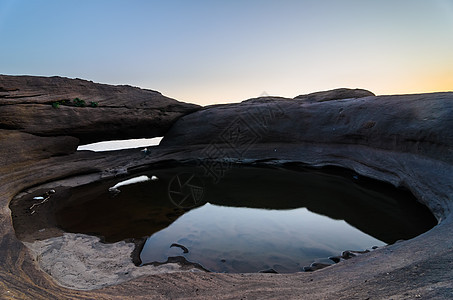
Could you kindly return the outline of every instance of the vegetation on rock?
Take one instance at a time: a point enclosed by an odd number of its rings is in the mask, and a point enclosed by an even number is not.
[[[86,102],[83,100],[79,98],[75,98],[73,101],[74,105],[77,107],[84,107],[86,106]]]
[[[52,107],[55,108],[59,108],[61,104],[62,105],[66,105],[71,106],[73,105],[77,107],[83,107],[87,106],[86,101],[81,99],[77,97],[78,98],[73,99],[73,100],[71,104],[70,100],[63,100],[52,102]],[[99,106],[98,102],[93,101],[89,101],[89,106],[94,108]]]

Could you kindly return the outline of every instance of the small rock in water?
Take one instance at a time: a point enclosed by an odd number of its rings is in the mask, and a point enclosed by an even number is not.
[[[141,150],[144,154],[146,156],[150,154],[150,150],[147,149],[149,148],[143,148],[145,149]]]
[[[356,251],[348,250],[343,252],[341,256],[343,259],[347,259],[363,254],[370,252],[369,250],[361,251]]]
[[[151,175],[151,180],[154,181],[156,181],[160,179],[158,177],[153,175],[152,177]]]
[[[332,256],[328,258],[333,261],[335,263],[339,263],[341,261],[342,257],[340,256]]]
[[[114,197],[121,192],[120,190],[114,187],[110,187],[108,190],[109,192],[112,196],[113,197]]]
[[[349,251],[343,251],[341,257],[344,259],[349,259],[356,256],[355,254],[348,250]]]
[[[188,248],[187,248],[184,246],[180,244],[174,243],[170,246],[170,248],[174,247],[178,247],[182,249],[183,251],[183,253],[187,253],[189,252]]]
[[[331,264],[321,263],[313,262],[308,268],[307,266],[303,267],[303,270],[306,272],[314,271],[325,268],[326,267],[331,266]]]

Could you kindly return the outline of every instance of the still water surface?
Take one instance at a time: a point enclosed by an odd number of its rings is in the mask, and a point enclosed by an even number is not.
[[[342,220],[336,220],[311,212],[304,208],[285,210],[269,210],[263,209],[219,206],[207,203],[201,207],[193,210],[185,214],[168,227],[154,234],[148,238],[141,254],[142,262],[165,262],[168,257],[182,255],[189,261],[198,263],[209,270],[217,272],[255,272],[272,268],[279,272],[296,272],[318,259],[339,255],[343,250],[350,249],[362,250],[376,246],[381,246],[385,243],[362,232]],[[184,254],[182,249],[175,247],[169,248],[174,242],[186,247],[190,251]]]
[[[54,211],[58,226],[66,231],[91,234],[102,237],[105,242],[114,242],[131,238],[140,239],[145,238],[139,257],[142,265],[152,263],[162,263],[173,257],[184,257],[187,261],[199,264],[210,271],[221,272],[255,272],[272,268],[278,272],[296,272],[316,261],[325,261],[330,256],[338,256],[345,250],[359,251],[392,243],[401,239],[410,239],[432,228],[437,222],[427,208],[421,204],[408,192],[369,178],[363,178],[350,171],[338,168],[310,169],[295,167],[290,168],[238,167],[232,168],[216,183],[197,167],[180,165],[160,168],[154,167],[127,178],[77,187],[64,202],[59,202]]]

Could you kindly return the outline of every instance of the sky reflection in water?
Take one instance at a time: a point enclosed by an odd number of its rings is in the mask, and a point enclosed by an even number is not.
[[[154,234],[148,238],[140,257],[144,263],[151,262],[165,262],[168,257],[182,255],[189,261],[198,263],[209,270],[217,272],[257,272],[261,270],[272,268],[279,272],[296,272],[318,259],[340,254],[345,250],[362,250],[369,249],[373,246],[381,246],[385,244],[353,227],[342,220],[336,220],[311,212],[305,208],[285,210],[268,210],[264,209],[229,207],[208,204],[190,211],[182,216],[168,227]],[[189,248],[189,253],[183,254],[182,248],[170,247],[174,242]]]

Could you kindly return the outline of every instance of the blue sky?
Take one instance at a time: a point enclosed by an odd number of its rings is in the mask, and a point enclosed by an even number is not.
[[[371,1],[365,0],[263,1],[203,1],[71,0],[0,0],[0,74],[54,75],[77,77],[104,83],[127,84],[158,90],[166,95],[183,101],[207,104],[238,101],[257,96],[263,93],[292,97],[305,93],[340,87],[358,87],[368,89],[378,94],[411,93],[453,90],[453,0],[393,0]]]

